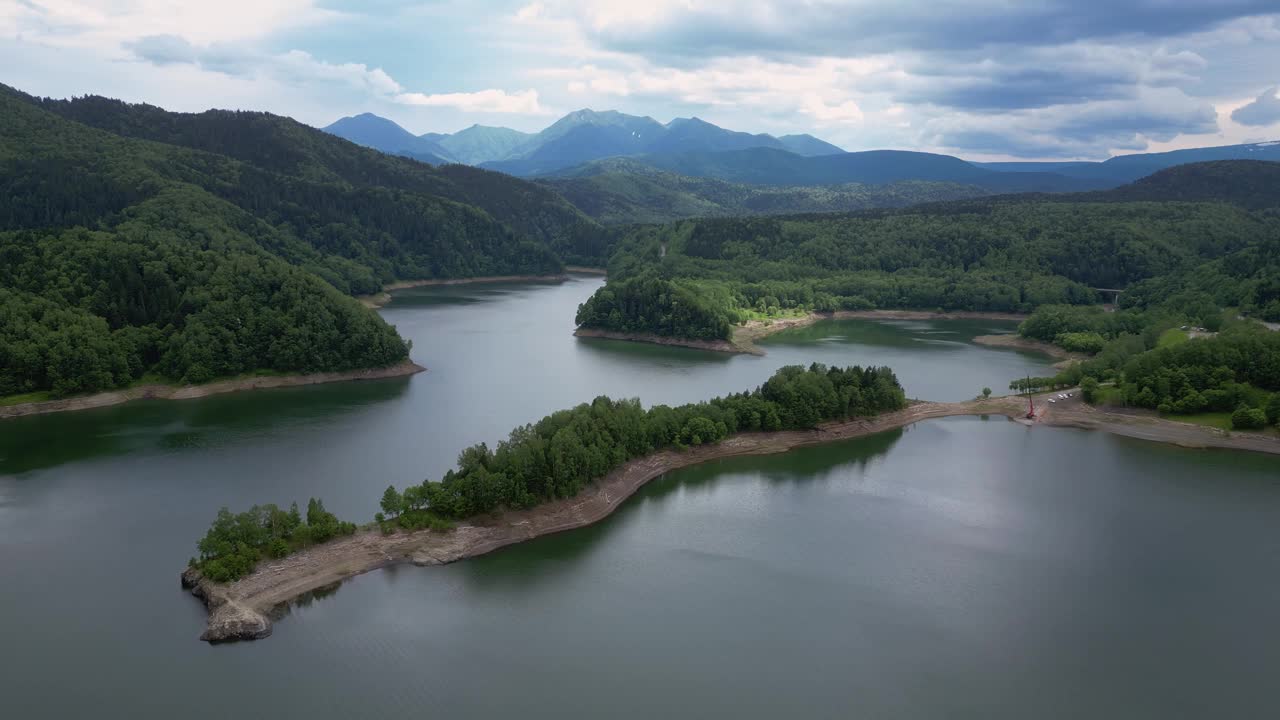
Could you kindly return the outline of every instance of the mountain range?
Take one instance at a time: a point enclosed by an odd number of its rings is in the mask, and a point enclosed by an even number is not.
[[[416,136],[389,120],[369,113],[343,118],[322,129],[327,132],[385,152],[413,157],[434,164],[449,162],[477,165],[519,176],[539,175],[600,158],[646,154],[664,154],[697,151],[729,151],[761,147],[807,156],[843,153],[843,149],[807,134],[795,134],[779,137],[726,130],[698,118],[677,118],[664,125],[653,118],[630,115],[616,111],[596,111],[585,109],[570,113],[538,133],[524,133],[506,128],[475,125],[454,134],[429,133]]]
[[[324,130],[363,145],[433,163],[463,163],[522,177],[580,178],[601,175],[597,162],[627,157],[631,173],[639,165],[692,178],[709,178],[731,183],[790,187],[843,184],[882,184],[908,181],[941,182],[980,188],[991,193],[1088,191],[1116,187],[1169,167],[1194,162],[1235,159],[1280,160],[1280,142],[1267,142],[1119,156],[1100,162],[971,162],[945,154],[882,150],[846,153],[836,146],[807,134],[776,136],[732,131],[696,118],[678,118],[664,125],[649,117],[583,109],[568,114],[538,133],[524,133],[505,128],[473,126],[457,133],[413,135],[391,121],[368,113],[341,119]],[[618,165],[611,165],[609,172],[618,172]]]
[[[979,167],[1004,172],[1046,172],[1075,178],[1105,182],[1113,186],[1132,182],[1166,168],[1192,163],[1226,160],[1253,160],[1280,161],[1280,141],[1254,143],[1186,149],[1156,153],[1146,153],[1117,156],[1101,162],[1016,162],[972,163]]]

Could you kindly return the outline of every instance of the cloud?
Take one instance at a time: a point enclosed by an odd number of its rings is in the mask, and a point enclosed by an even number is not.
[[[356,63],[331,63],[320,60],[303,51],[295,50],[277,54],[265,54],[244,46],[221,44],[198,48],[177,35],[146,36],[124,44],[138,60],[161,66],[189,64],[211,72],[240,77],[265,77],[293,86],[339,85],[364,94],[370,99],[387,99],[401,105],[452,108],[468,112],[523,114],[542,114],[537,91],[532,89],[509,93],[500,89],[434,94],[410,92],[383,70]]]
[[[315,0],[219,0],[215,2],[174,2],[170,0],[88,0],[26,1],[0,3],[0,37],[15,36],[63,47],[106,47],[143,37],[183,37],[200,44],[244,41],[262,38],[285,29],[311,26],[341,18],[342,14],[319,6]],[[12,10],[4,6],[17,5]]]
[[[1257,98],[1280,41],[1280,9],[1275,0],[1089,0],[643,0],[505,0],[483,19],[466,0],[225,0],[214,3],[131,0],[0,0],[0,63],[12,81],[34,92],[103,92],[188,109],[208,107],[270,108],[323,124],[336,115],[373,111],[419,129],[451,130],[481,120],[531,130],[557,109],[588,106],[666,118],[695,115],[732,129],[771,133],[814,132],[849,148],[895,147],[1035,157],[1103,157],[1111,150],[1156,148],[1241,141],[1278,101],[1274,91]],[[52,62],[61,53],[79,62]]]
[[[1232,112],[1230,117],[1233,121],[1242,125],[1253,126],[1262,126],[1280,123],[1280,98],[1278,94],[1280,87],[1272,87],[1259,95],[1256,99]]]
[[[1201,0],[1115,0],[1105,3],[1084,3],[1073,0],[1044,0],[1012,3],[1005,0],[812,0],[802,3],[785,0],[761,0],[749,4],[730,0],[647,0],[642,3],[600,3],[587,0],[570,0],[543,7],[543,15],[554,13],[578,22],[584,33],[609,49],[652,57],[701,58],[750,54],[849,55],[896,51],[973,49],[991,45],[1046,46],[1091,40],[1126,38],[1163,38],[1210,29],[1237,19],[1276,12],[1275,0],[1234,0],[1230,2],[1205,2]]]
[[[194,46],[181,37],[170,34],[148,36],[124,43],[124,47],[132,51],[138,58],[161,66],[173,64],[197,64],[199,54]]]
[[[435,94],[411,93],[398,94],[393,98],[396,102],[408,105],[438,107],[448,107],[470,112],[509,113],[516,114],[545,114],[539,104],[537,91],[530,89],[509,94],[503,90],[487,89],[482,91]]]
[[[199,47],[178,36],[170,35],[145,36],[123,45],[132,52],[135,59],[159,66],[186,64],[195,66],[207,71],[238,77],[267,77],[291,85],[340,85],[374,95],[391,95],[404,92],[402,86],[381,69],[357,63],[331,63],[316,59],[304,51],[294,50],[277,54],[264,53],[247,46],[222,43]]]
[[[1213,107],[1172,88],[1142,91],[1135,99],[1100,102],[1083,107],[1061,106],[1020,111],[995,115],[949,113],[932,118],[925,125],[925,140],[934,146],[960,152],[1031,157],[1078,157],[1105,158],[1114,150],[1144,151],[1150,142],[1167,142],[1180,136],[1218,132],[1217,116]]]
[[[854,123],[863,121],[863,113],[859,106],[851,100],[845,100],[836,104],[828,104],[822,97],[815,93],[806,95],[800,107],[800,112],[810,116],[822,123]]]
[[[1204,58],[1190,51],[1170,52],[1162,48],[1148,49],[1074,44],[1055,48],[1005,48],[998,52],[967,51],[920,55],[904,63],[902,76],[879,80],[873,85],[892,95],[897,102],[974,110],[999,111],[1067,105],[1137,97],[1142,87],[1165,87],[1196,83],[1197,75],[1206,65]]]

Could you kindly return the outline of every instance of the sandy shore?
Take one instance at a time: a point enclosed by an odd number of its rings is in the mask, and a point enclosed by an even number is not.
[[[1029,316],[1021,314],[985,312],[941,312],[906,310],[871,310],[867,311],[837,311],[833,313],[811,313],[807,315],[766,321],[754,320],[733,327],[732,339],[710,341],[680,338],[647,333],[627,333],[580,327],[574,332],[574,336],[624,340],[739,354],[766,355],[765,351],[756,345],[758,340],[785,330],[808,326],[822,320],[839,319],[895,320],[964,319],[976,319],[1006,321],[1020,321]],[[993,335],[975,338],[975,342],[990,341],[983,344],[1000,345],[995,339],[1014,336]],[[1060,348],[1044,344],[1058,353],[1066,353]],[[1061,356],[1041,349],[1056,358]]]
[[[285,376],[261,376],[224,380],[198,385],[177,386],[167,385],[147,385],[83,396],[0,407],[0,419],[47,413],[82,410],[110,406],[141,399],[157,399],[180,400],[197,398],[226,393],[258,389],[301,386],[337,382],[382,379],[412,375],[426,369],[408,360],[390,367],[349,371]]]
[[[698,447],[683,452],[663,451],[630,461],[589,486],[575,498],[548,503],[531,510],[473,519],[448,532],[399,532],[388,536],[372,529],[280,559],[263,562],[253,574],[231,584],[211,583],[192,571],[183,572],[183,584],[204,600],[209,610],[208,626],[200,638],[212,642],[263,638],[271,633],[272,620],[296,598],[366,572],[396,564],[436,565],[481,555],[511,544],[592,524],[608,516],[645,483],[673,470],[725,457],[781,453],[795,448],[860,437],[935,418],[963,415],[1003,415],[1030,426],[1043,425],[1103,430],[1125,436],[1198,448],[1218,447],[1280,454],[1280,437],[1245,433],[1225,433],[1214,429],[1152,417],[1111,414],[1078,404],[1062,407],[1044,404],[1035,421],[1025,419],[1025,400],[1014,396],[955,403],[919,402],[906,409],[873,418],[826,424],[817,430],[738,434],[714,445]]]
[[[398,281],[384,285],[381,292],[371,295],[360,296],[355,298],[367,307],[378,309],[392,300],[390,293],[394,291],[419,287],[496,283],[540,282],[553,283],[562,282],[570,278],[567,273],[551,275],[513,275],[442,279],[429,279]],[[566,268],[566,271],[588,273],[596,269],[574,269]]]

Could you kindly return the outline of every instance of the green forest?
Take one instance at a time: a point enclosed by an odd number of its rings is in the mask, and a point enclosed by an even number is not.
[[[326,510],[322,500],[311,498],[304,518],[295,502],[287,512],[272,504],[256,506],[244,512],[234,514],[222,507],[204,538],[196,544],[200,555],[191,559],[190,564],[214,582],[229,582],[249,574],[263,557],[279,558],[311,545],[323,543],[335,538],[354,534],[358,528],[354,523],[339,520],[334,514]]]
[[[1132,185],[1117,191],[1076,196],[1012,196],[838,215],[705,219],[627,229],[609,261],[609,284],[582,306],[579,322],[588,327],[699,338],[724,336],[724,324],[787,311],[903,309],[1028,312],[1045,305],[1099,305],[1105,298],[1092,288],[1123,289],[1122,305],[1143,308],[1158,306],[1203,317],[1227,306],[1262,319],[1280,319],[1280,179],[1280,164],[1244,161],[1210,163],[1213,173],[1176,168],[1144,180],[1141,194]],[[1157,201],[1161,192],[1170,197],[1195,197],[1197,201]]]
[[[399,490],[390,486],[383,494],[375,521],[384,531],[450,528],[452,521],[507,509],[528,509],[548,501],[576,496],[591,481],[601,478],[629,460],[661,450],[681,449],[717,442],[735,433],[812,428],[824,422],[876,415],[906,407],[905,393],[891,369],[884,367],[829,367],[816,363],[808,367],[788,366],[780,369],[762,385],[754,390],[675,407],[657,405],[645,410],[637,399],[615,400],[604,396],[519,427],[493,449],[482,443],[462,450],[456,466],[438,482],[427,481]],[[353,532],[356,526],[338,521],[313,500],[304,525],[295,505],[288,513],[273,505],[257,506],[237,515],[223,509],[198,547],[200,556],[191,560],[206,576],[218,581],[233,580],[248,573],[262,556],[280,557],[306,545]]]
[[[830,212],[846,212],[883,207],[903,207],[920,203],[979,197],[992,194],[985,188],[957,183],[911,180],[881,184],[847,183],[832,185],[776,186],[735,183],[707,177],[694,177],[661,170],[631,158],[622,157],[593,161],[569,176],[541,178],[535,182],[554,190],[589,216],[606,225],[622,225],[671,222],[681,219]]]
[[[565,259],[600,265],[609,235],[545,187],[463,166],[438,168],[368,150],[287,119],[263,113],[213,111],[192,115],[94,97],[61,101],[41,100],[0,85],[0,346],[0,396],[49,397],[119,388],[141,380],[195,383],[242,374],[334,371],[387,366],[407,358],[409,348],[393,329],[350,297],[375,292],[392,280],[562,272]]]
[[[1021,335],[1067,346],[1079,338],[1088,338],[1089,359],[1071,365],[1055,376],[1012,382],[1011,389],[1022,390],[1081,385],[1086,402],[1098,402],[1105,396],[1116,404],[1153,409],[1163,414],[1190,415],[1205,413],[1231,413],[1230,424],[1235,429],[1255,429],[1280,422],[1280,332],[1270,331],[1256,322],[1236,318],[1233,310],[1222,311],[1208,298],[1201,297],[1199,306],[1178,298],[1150,307],[1106,312],[1099,308],[1043,306],[1019,326]],[[1190,338],[1185,330],[1187,319],[1205,329],[1201,337]],[[1115,395],[1103,393],[1103,388],[1114,388]]]

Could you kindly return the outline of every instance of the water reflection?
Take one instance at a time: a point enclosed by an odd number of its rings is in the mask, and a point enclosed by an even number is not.
[[[312,426],[337,422],[345,415],[360,412],[405,395],[411,378],[389,379],[292,388],[267,389],[187,400],[145,400],[99,409],[24,417],[2,421],[0,430],[0,475],[24,473],[79,460],[142,453],[206,449],[269,436],[286,434]]]
[[[639,514],[662,510],[676,493],[711,493],[723,484],[763,480],[772,488],[795,485],[823,485],[834,477],[861,476],[872,465],[880,461],[904,436],[908,429],[899,428],[874,435],[826,445],[802,448],[779,454],[726,458],[671,472],[650,481],[613,514],[601,522],[580,529],[541,538],[484,556],[463,561],[454,570],[470,591],[503,593],[555,587],[562,578],[572,576]]]
[[[737,359],[746,359],[729,353],[662,345],[654,343],[642,343],[602,338],[576,337],[577,346],[588,354],[628,366],[638,366],[651,369],[654,365],[661,367],[684,367],[694,365],[725,365]]]

